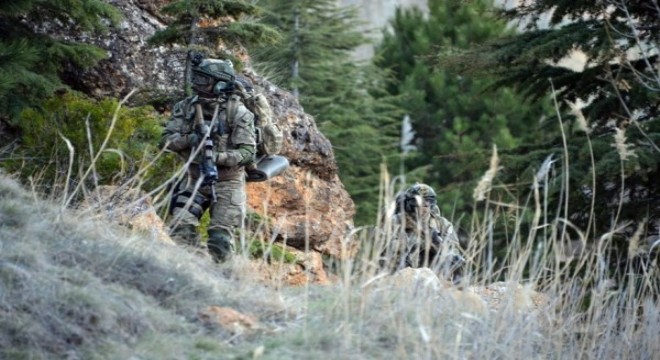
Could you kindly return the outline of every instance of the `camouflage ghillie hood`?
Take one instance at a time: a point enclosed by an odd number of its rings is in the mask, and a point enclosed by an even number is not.
[[[425,184],[421,184],[417,183],[406,190],[405,195],[408,198],[412,199],[418,196],[424,199],[431,198],[435,199],[436,195],[435,191],[429,186]]]

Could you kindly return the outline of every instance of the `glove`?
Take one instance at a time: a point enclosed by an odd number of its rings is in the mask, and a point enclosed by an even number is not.
[[[218,154],[216,158],[216,165],[221,166],[233,167],[238,165],[238,161],[235,156],[226,151],[225,151],[218,153]]]
[[[188,143],[191,148],[197,148],[201,141],[201,137],[196,133],[189,133],[191,134],[187,134],[186,137]]]

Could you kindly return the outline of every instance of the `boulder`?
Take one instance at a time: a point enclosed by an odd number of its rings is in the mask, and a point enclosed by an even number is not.
[[[286,248],[287,252],[295,256],[296,261],[292,263],[288,263],[267,258],[263,258],[247,260],[241,257],[235,257],[231,265],[234,273],[246,280],[255,281],[277,288],[284,286],[323,285],[327,285],[331,283],[332,279],[326,272],[323,265],[321,254],[315,251],[303,251],[290,248]]]
[[[89,193],[79,206],[79,211],[91,212],[97,214],[106,220],[121,225],[126,226],[134,232],[152,239],[170,244],[175,244],[168,234],[166,226],[154,209],[151,198],[144,192],[139,190],[114,186],[99,186],[93,191]]]
[[[551,303],[547,295],[534,290],[531,285],[523,285],[516,282],[498,282],[486,285],[466,286],[455,286],[451,282],[440,279],[430,268],[412,268],[408,267],[400,270],[393,274],[383,274],[367,282],[361,287],[378,292],[387,292],[414,298],[434,299],[438,305],[463,313],[481,316],[486,316],[490,313],[509,311],[514,314],[525,315],[542,315],[544,311],[548,309]]]
[[[248,335],[262,328],[262,327],[258,321],[254,316],[242,313],[232,308],[213,305],[204,309],[198,314],[198,318],[203,322],[213,326],[218,326],[224,329],[234,335]]]
[[[355,246],[344,242],[344,232],[353,227],[354,204],[340,181],[332,146],[326,137],[318,131],[314,119],[303,110],[295,97],[259,76],[250,69],[248,54],[240,50],[236,56],[246,62],[246,75],[253,80],[257,89],[266,95],[273,109],[275,122],[280,125],[284,133],[284,145],[283,154],[290,160],[291,168],[282,176],[263,184],[250,184],[248,188],[250,205],[258,214],[278,220],[282,218],[282,226],[279,230],[278,240],[301,249],[307,248],[317,250],[333,256],[344,257],[354,253]],[[106,0],[118,8],[124,17],[118,27],[110,28],[107,34],[99,36],[73,32],[54,23],[48,24],[39,30],[59,38],[93,44],[106,50],[109,57],[92,68],[83,71],[72,68],[66,69],[66,80],[71,87],[97,97],[107,96],[122,97],[137,88],[136,99],[144,99],[145,94],[163,94],[164,99],[173,99],[182,97],[182,89],[185,52],[177,47],[152,47],[146,41],[156,30],[163,29],[167,18],[157,11],[169,1],[123,0]],[[168,101],[161,110],[167,111],[172,101]],[[270,191],[278,196],[264,197]]]

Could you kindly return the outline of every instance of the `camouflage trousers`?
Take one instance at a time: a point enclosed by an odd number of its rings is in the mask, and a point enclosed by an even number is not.
[[[217,202],[212,203],[212,194],[210,186],[201,186],[196,178],[189,178],[187,182],[182,183],[174,193],[171,206],[171,215],[168,219],[167,223],[170,228],[173,240],[181,244],[196,246],[200,244],[200,238],[196,230],[200,224],[200,219],[206,210],[210,210],[210,223],[208,227],[208,233],[221,232],[232,237],[232,243],[235,230],[242,228],[245,219],[246,207],[245,176],[241,176],[234,179],[222,180],[215,184]]]

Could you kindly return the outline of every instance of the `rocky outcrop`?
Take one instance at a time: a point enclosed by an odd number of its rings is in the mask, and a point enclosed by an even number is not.
[[[244,314],[232,308],[213,305],[208,307],[200,312],[198,315],[199,320],[206,324],[213,326],[218,326],[224,329],[234,335],[242,335],[254,333],[262,327],[254,316],[248,314]]]
[[[113,186],[99,186],[89,193],[83,201],[79,204],[78,209],[81,212],[100,217],[112,223],[116,223],[131,229],[134,233],[139,234],[151,240],[155,240],[173,245],[174,241],[170,237],[167,232],[166,226],[155,210],[150,197],[143,191]]]
[[[397,289],[399,294],[415,297],[437,297],[438,301],[446,306],[450,306],[464,312],[486,317],[489,313],[497,313],[506,312],[514,314],[542,316],[543,312],[548,310],[552,304],[548,296],[535,290],[529,285],[524,285],[514,282],[498,282],[486,285],[479,285],[458,287],[445,280],[438,278],[434,272],[427,268],[404,268],[391,275],[383,275],[362,286],[375,292],[383,289]]]
[[[343,256],[347,252],[340,249],[347,247],[342,243],[344,231],[353,226],[354,205],[338,177],[337,168],[331,144],[325,136],[319,132],[312,117],[306,114],[295,98],[285,91],[270,83],[248,69],[248,76],[254,80],[257,87],[265,93],[273,108],[276,122],[283,128],[285,137],[283,154],[289,158],[291,167],[284,175],[267,183],[249,185],[249,199],[252,209],[261,215],[276,219],[283,218],[279,232],[278,239],[294,246],[319,250],[334,256]],[[124,0],[106,0],[121,11],[123,18],[120,24],[101,37],[69,33],[52,23],[41,30],[58,37],[94,44],[108,51],[109,57],[90,69],[83,71],[68,69],[68,84],[74,88],[94,96],[109,96],[122,97],[137,88],[137,98],[146,93],[152,94],[157,93],[166,94],[165,98],[179,98],[181,93],[185,53],[176,47],[152,47],[146,41],[156,30],[164,28],[164,18],[157,10],[168,1]],[[246,54],[238,54],[238,58],[244,58]],[[269,192],[277,196],[265,197]]]

